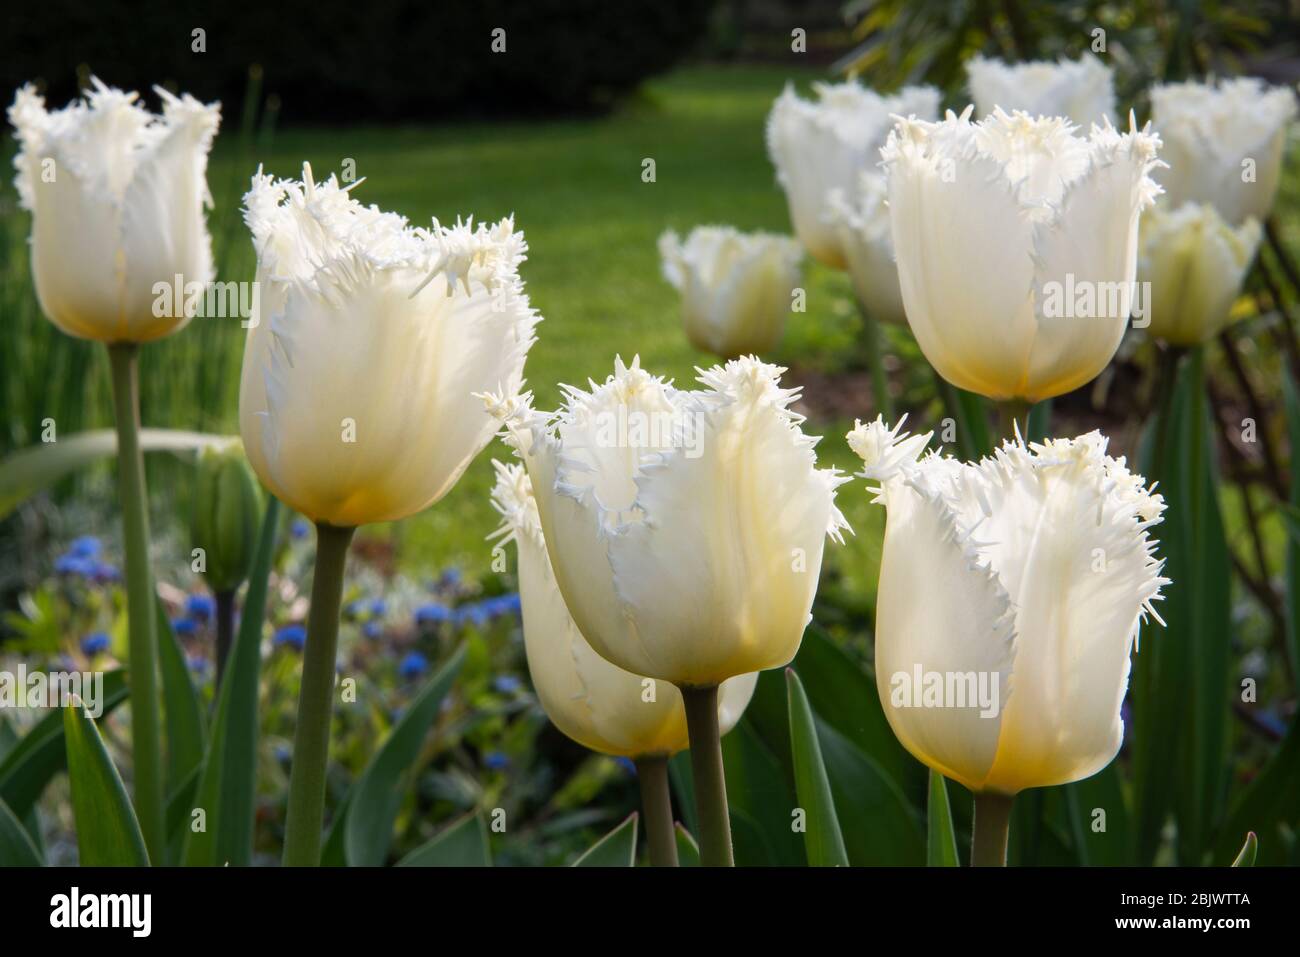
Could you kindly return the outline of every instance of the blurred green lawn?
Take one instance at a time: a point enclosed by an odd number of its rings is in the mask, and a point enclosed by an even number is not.
[[[472,214],[479,221],[514,214],[531,247],[522,271],[531,299],[544,318],[524,373],[541,409],[554,408],[561,384],[601,380],[611,371],[615,355],[640,355],[645,366],[686,386],[712,358],[692,349],[681,330],[676,294],[661,276],[655,240],[666,227],[684,230],[706,222],[789,233],[788,213],[765,149],[766,113],[788,79],[804,86],[820,74],[748,66],[691,68],[650,83],[639,96],[610,117],[558,121],[436,125],[390,129],[294,130],[276,133],[271,150],[255,157],[273,174],[296,177],[306,159],[319,180],[355,160],[358,200],[402,213],[417,225]],[[488,499],[492,457],[507,458],[510,451],[494,441],[448,497],[421,515],[369,532],[398,539],[400,565],[416,574],[453,564],[471,576],[487,575],[491,554],[484,538],[498,523]],[[770,360],[825,364],[851,350],[857,324],[845,276],[808,266],[808,312],[792,316],[782,348]],[[860,481],[841,489],[840,502],[859,536],[827,551],[833,566],[847,571],[851,591],[874,586],[881,520]],[[217,205],[214,221],[236,243],[248,243],[242,226],[228,217],[252,170],[238,153],[233,117],[230,134],[218,141],[210,177]],[[826,436],[820,454],[825,463],[856,469],[842,436],[852,422],[816,422],[809,429]],[[247,248],[231,257],[225,280],[253,267]],[[232,432],[238,425],[233,407],[202,426]],[[656,182],[642,182],[643,159],[655,159]],[[230,327],[222,334],[234,340],[240,333]]]

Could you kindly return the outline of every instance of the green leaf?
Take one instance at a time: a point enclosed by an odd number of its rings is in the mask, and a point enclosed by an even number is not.
[[[1300,829],[1300,719],[1295,719],[1278,749],[1254,778],[1240,791],[1220,832],[1214,855],[1217,861],[1226,860],[1237,852],[1237,841],[1243,833],[1253,832],[1262,837],[1261,864],[1274,865],[1286,863],[1284,850],[1290,836]]]
[[[929,786],[927,810],[927,865],[933,867],[955,867],[960,865],[945,777],[931,768],[929,772]]]
[[[923,865],[926,859],[925,837],[920,815],[876,762],[818,716],[817,732],[836,807],[840,809],[839,821],[849,860],[853,866],[884,865]]]
[[[6,803],[0,800],[0,867],[25,867],[42,866],[43,862],[40,853],[28,834],[26,829]]]
[[[452,824],[426,843],[412,851],[399,861],[397,867],[492,867],[487,826],[480,813],[475,812]]]
[[[205,735],[201,705],[181,648],[161,600],[156,600],[156,618],[168,757],[167,782],[169,794],[174,794],[183,783],[190,778],[201,763],[204,755]]]
[[[187,833],[181,857],[186,865],[218,865],[247,866],[251,861],[254,826],[257,752],[260,649],[265,615],[267,587],[281,511],[279,500],[268,495],[243,607],[240,625],[231,648],[217,700],[215,715],[195,794],[195,806],[206,811],[206,831]]]
[[[698,844],[690,833],[679,821],[674,824],[679,867],[700,867],[700,853]]]
[[[1256,861],[1258,849],[1258,841],[1255,832],[1249,832],[1241,850],[1232,863],[1231,867],[1253,867]]]
[[[788,703],[794,775],[798,801],[806,816],[805,845],[809,866],[848,866],[848,858],[836,813],[830,785],[818,740],[813,714],[800,681],[793,669],[787,668]]]
[[[635,857],[637,837],[638,814],[634,811],[617,827],[602,838],[573,863],[573,867],[630,867],[635,865]]]
[[[30,812],[51,778],[66,767],[66,750],[64,740],[64,717],[58,710],[54,710],[29,730],[25,737],[0,760],[0,797],[20,819]],[[104,673],[102,693],[103,700],[101,718],[106,717],[128,697],[124,669]]]
[[[380,866],[387,860],[394,824],[403,799],[408,792],[407,783],[428,731],[438,716],[443,699],[450,689],[465,660],[467,644],[462,644],[442,668],[435,674],[411,703],[355,786],[349,802],[345,836],[347,859],[351,866]]]
[[[1294,532],[1287,537],[1285,557],[1285,609],[1286,633],[1291,662],[1300,663],[1300,540]],[[1287,428],[1293,463],[1290,470],[1289,511],[1293,514],[1300,511],[1300,391],[1288,370],[1283,375],[1283,393]],[[1295,671],[1296,692],[1300,694],[1300,666]],[[1288,519],[1288,527],[1294,529],[1297,521]]]
[[[122,780],[113,764],[97,728],[84,707],[78,702],[63,709],[64,734],[81,866],[148,866],[149,861],[141,831]]]
[[[792,810],[796,804],[792,778],[747,714],[722,740],[725,774],[733,834],[733,850],[737,866],[800,866],[806,864],[806,854],[801,837],[792,830]],[[770,677],[780,680],[774,671]]]
[[[1069,829],[1075,849],[1077,863],[1084,866],[1122,866],[1130,864],[1133,858],[1131,826],[1131,812],[1120,774],[1119,761],[1113,761],[1106,768],[1092,776],[1064,787]],[[1104,820],[1094,816],[1097,810],[1104,812]],[[1094,825],[1104,822],[1104,828],[1098,830]]]
[[[22,818],[22,823],[28,839],[36,850],[39,858],[44,859],[44,845],[41,831],[40,818],[37,807],[32,806]],[[8,719],[0,714],[0,763],[20,744],[20,739]]]
[[[0,462],[0,520],[36,492],[102,458],[117,455],[117,435],[114,429],[102,429],[77,434],[12,453]],[[158,429],[141,429],[140,442],[143,451],[191,452],[212,445],[219,445],[232,441],[233,437],[185,431]]]

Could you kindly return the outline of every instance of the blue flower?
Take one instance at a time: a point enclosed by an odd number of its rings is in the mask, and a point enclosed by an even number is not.
[[[109,636],[103,632],[95,632],[85,637],[81,643],[81,649],[83,653],[88,656],[94,656],[108,650],[111,642]]]
[[[417,624],[433,624],[451,621],[454,617],[453,612],[445,606],[437,603],[431,603],[418,607],[415,613],[415,620]]]
[[[473,624],[480,628],[486,626],[490,620],[489,610],[483,602],[464,605],[456,609],[456,624],[462,625],[468,622]]]
[[[386,614],[387,606],[385,601],[381,598],[371,600],[369,608],[372,615],[376,617],[381,617]]]
[[[362,628],[363,633],[367,638],[376,639],[382,636],[383,632],[383,627],[380,622],[372,620],[365,623]]]
[[[636,773],[636,768],[634,762],[630,759],[624,756],[619,756],[614,759],[617,764],[627,773],[635,775]]]
[[[58,557],[55,561],[54,568],[56,573],[62,575],[73,575],[81,577],[92,577],[95,571],[96,563],[91,559],[74,555],[69,553]]]
[[[428,667],[428,660],[423,654],[417,651],[412,651],[403,658],[399,665],[399,674],[404,679],[413,679],[426,671]]]
[[[519,614],[521,610],[521,599],[519,593],[514,592],[501,595],[489,600],[491,604],[491,611],[494,616],[515,615]]]
[[[186,600],[185,607],[187,615],[195,619],[206,620],[211,617],[215,610],[215,601],[211,596],[204,594],[190,594]]]
[[[272,751],[276,760],[282,764],[287,764],[291,757],[292,751],[287,745],[281,744],[277,744]]]
[[[500,770],[509,766],[510,760],[507,755],[499,751],[492,751],[485,755],[483,759],[483,765],[490,770]]]
[[[97,558],[102,550],[101,542],[95,536],[82,536],[75,539],[70,545],[66,554],[78,558]]]
[[[291,537],[295,539],[301,539],[306,537],[310,531],[310,523],[305,520],[297,517],[291,524],[290,529]]]
[[[300,624],[289,624],[278,629],[273,636],[273,646],[289,645],[298,650],[303,650],[307,636],[305,628]]]
[[[199,655],[188,657],[187,663],[190,670],[200,675],[206,675],[208,671],[209,665],[207,658]]]
[[[171,620],[171,627],[176,634],[182,636],[188,636],[193,634],[197,628],[197,624],[193,619],[187,618],[180,618]]]
[[[447,588],[453,587],[459,584],[462,579],[461,572],[456,567],[449,567],[442,572],[437,584],[442,587]]]
[[[495,678],[492,683],[494,689],[500,693],[505,694],[511,694],[519,690],[521,683],[518,677],[511,675],[502,675]]]
[[[120,580],[120,572],[116,567],[110,564],[101,562],[97,562],[94,566],[92,576],[96,582],[102,583],[113,582]]]

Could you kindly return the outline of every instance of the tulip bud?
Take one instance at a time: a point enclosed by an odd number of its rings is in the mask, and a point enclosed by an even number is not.
[[[1228,226],[1213,206],[1190,202],[1170,212],[1160,204],[1145,212],[1141,228],[1141,253],[1138,270],[1139,281],[1150,282],[1148,333],[1173,345],[1188,347],[1208,342],[1230,323],[1231,311],[1260,242],[1262,233],[1259,223],[1250,217],[1237,229]]]
[[[800,430],[802,418],[788,408],[799,391],[779,388],[780,369],[747,356],[702,373],[703,391],[681,391],[642,370],[636,359],[629,368],[616,359],[614,375],[588,392],[566,386],[566,405],[552,417],[532,410],[525,398],[513,403],[488,396],[528,470],[556,582],[581,633],[600,656],[626,671],[688,687],[711,688],[732,677],[784,665],[794,657],[810,617],[826,535],[838,540],[846,524],[834,502],[834,489],[844,481],[835,470],[817,470],[813,439]]]
[[[257,253],[259,290],[245,351],[240,396],[240,425],[248,457],[263,484],[280,500],[316,522],[341,527],[396,520],[419,511],[441,499],[491,438],[497,426],[475,394],[492,388],[515,394],[539,317],[529,305],[518,270],[528,246],[510,219],[472,229],[472,224],[414,229],[400,216],[360,204],[332,178],[318,185],[305,164],[302,182],[276,181],[258,172],[244,202]]]
[[[1296,97],[1289,87],[1268,87],[1256,78],[1239,78],[1207,83],[1190,82],[1155,86],[1151,89],[1152,121],[1164,145],[1163,154],[1169,166],[1157,176],[1167,195],[1169,209],[1192,201],[1214,205],[1227,223],[1236,227],[1252,216],[1262,222],[1268,218],[1279,186],[1287,126],[1297,113]]]
[[[882,152],[888,185],[888,204],[902,297],[910,327],[931,366],[953,385],[999,400],[1020,399],[1032,402],[1070,391],[1094,378],[1116,353],[1129,316],[1135,279],[1139,216],[1160,190],[1150,178],[1160,139],[1146,131],[1118,134],[1107,122],[1087,139],[1076,136],[1067,120],[996,112],[987,119],[972,124],[969,109],[959,118],[950,112],[941,123],[901,120]]]
[[[999,108],[1006,112],[1021,111],[1033,116],[1063,116],[1082,128],[1116,119],[1116,106],[1112,70],[1094,55],[1085,52],[1078,60],[1034,61],[1011,65],[977,55],[966,62],[969,89],[979,118],[986,117]]]
[[[884,711],[899,741],[920,761],[974,791],[1013,795],[1026,788],[1064,784],[1093,775],[1112,761],[1123,739],[1121,708],[1140,627],[1165,583],[1148,529],[1159,522],[1165,505],[1126,464],[1105,454],[1107,441],[1099,432],[1027,446],[1017,439],[975,465],[921,452],[931,436],[908,437],[879,420],[856,425],[847,440],[867,466],[861,476],[881,483],[874,501],[885,506],[887,517],[876,608],[875,673]]]
[[[892,240],[884,177],[874,172],[863,172],[860,177],[856,192],[850,195],[834,189],[829,196],[829,215],[837,227],[848,270],[858,301],[875,321],[899,324],[906,322]]]
[[[744,354],[769,352],[778,343],[791,307],[793,290],[798,286],[802,249],[794,240],[765,232],[743,234],[730,227],[705,227],[693,229],[684,244],[676,233],[670,230],[660,236],[659,245],[665,278],[682,294],[683,314],[688,340],[697,348],[728,360]]]
[[[213,277],[212,254],[203,209],[212,204],[205,179],[208,155],[220,121],[220,104],[204,105],[187,95],[179,98],[160,88],[154,88],[163,102],[163,116],[154,116],[137,104],[138,93],[124,93],[92,78],[93,88],[83,100],[51,114],[30,85],[20,88],[8,113],[22,147],[15,160],[17,189],[22,206],[32,212],[31,258],[36,291],[45,315],[66,334],[110,343],[147,342],[175,332],[193,316],[199,298],[186,292],[206,285]]]
[[[257,542],[261,505],[259,491],[240,444],[236,441],[224,447],[208,447],[200,452],[197,465],[192,532],[194,547],[203,549],[206,578],[213,592],[218,594],[235,591],[247,577]]]
[[[788,85],[771,110],[766,131],[768,148],[779,182],[786,193],[795,234],[812,257],[833,268],[846,268],[847,260],[834,224],[827,217],[828,194],[836,188],[847,193],[855,189],[860,172],[878,165],[880,151],[891,128],[894,114],[930,119],[937,115],[940,93],[931,87],[906,87],[894,96],[882,96],[854,82],[839,84],[814,84],[817,101],[802,101]]]
[[[672,755],[688,747],[686,719],[680,691],[669,682],[659,682],[622,670],[598,655],[584,639],[568,611],[553,574],[529,477],[521,465],[493,462],[498,477],[492,493],[492,503],[505,520],[496,536],[517,546],[525,651],[534,687],[545,712],[563,733],[585,747],[606,754],[635,758],[656,755]],[[730,679],[721,686],[719,697],[719,726],[724,735],[740,720],[756,686],[757,674],[746,674]]]

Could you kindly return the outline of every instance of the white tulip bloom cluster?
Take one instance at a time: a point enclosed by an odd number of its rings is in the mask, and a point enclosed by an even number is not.
[[[671,683],[659,682],[623,670],[596,653],[576,626],[555,580],[530,479],[522,465],[494,462],[497,477],[491,500],[505,522],[494,538],[516,543],[525,650],[533,686],[547,715],[564,734],[586,747],[602,753],[631,758],[674,754],[688,748],[686,717],[680,691]],[[757,673],[735,676],[721,685],[718,704],[720,733],[725,735],[740,720],[757,684]]]
[[[1035,117],[1062,116],[1081,128],[1117,119],[1112,69],[1092,54],[1085,53],[1076,60],[1034,61],[1011,65],[977,55],[966,63],[969,90],[978,116],[983,119],[999,108],[1005,112],[1023,112]]]

